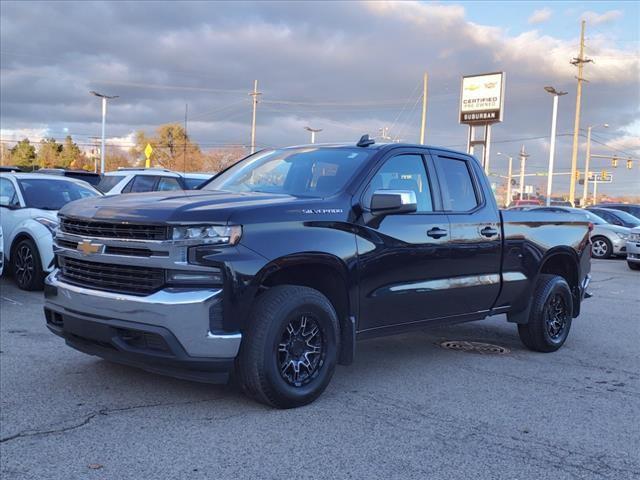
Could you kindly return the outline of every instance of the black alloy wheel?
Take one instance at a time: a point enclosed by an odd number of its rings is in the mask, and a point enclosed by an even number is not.
[[[302,315],[291,320],[283,330],[277,352],[279,369],[282,377],[288,384],[297,387],[306,385],[316,377],[324,362],[326,352],[324,336],[320,326],[315,318],[309,315]]]
[[[44,275],[42,269],[40,256],[34,243],[29,239],[24,239],[14,249],[12,257],[12,266],[14,277],[19,288],[25,290],[37,290],[42,288]]]
[[[545,318],[547,331],[551,339],[555,341],[562,337],[563,334],[568,322],[568,310],[563,296],[555,292],[548,300],[545,310]]]

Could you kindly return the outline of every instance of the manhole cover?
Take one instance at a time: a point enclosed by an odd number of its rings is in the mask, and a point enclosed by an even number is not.
[[[487,343],[466,341],[444,341],[439,344],[442,348],[460,351],[484,354],[494,354],[501,355],[510,353],[510,350],[504,347]]]

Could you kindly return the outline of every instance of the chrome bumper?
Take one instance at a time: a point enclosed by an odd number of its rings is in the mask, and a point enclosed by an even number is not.
[[[175,289],[165,289],[144,297],[102,291],[84,288],[66,283],[57,278],[57,270],[45,279],[45,308],[64,314],[78,313],[84,316],[108,321],[110,319],[134,322],[151,326],[165,328],[173,334],[189,356],[225,359],[234,358],[238,353],[242,337],[240,333],[213,332],[209,329],[211,312],[220,312],[218,305],[222,300],[222,289],[197,289],[193,290]]]

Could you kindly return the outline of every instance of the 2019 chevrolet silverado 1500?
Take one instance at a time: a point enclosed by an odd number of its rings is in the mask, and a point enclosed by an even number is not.
[[[329,383],[336,365],[353,362],[357,339],[392,334],[431,325],[471,321],[506,313],[526,346],[540,352],[553,352],[564,344],[590,279],[590,226],[583,216],[498,210],[483,170],[472,156],[440,148],[398,144],[376,145],[365,136],[355,145],[315,145],[260,151],[221,173],[199,190],[144,193],[75,202],[62,210],[55,244],[58,269],[47,278],[45,311],[48,328],[77,350],[151,371],[199,381],[220,382],[234,369],[246,392],[264,403],[283,408],[303,405],[316,399]]]

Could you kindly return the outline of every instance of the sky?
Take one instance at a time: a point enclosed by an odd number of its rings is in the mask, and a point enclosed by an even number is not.
[[[426,143],[465,150],[467,127],[457,123],[461,75],[506,71],[505,121],[492,127],[491,172],[506,175],[507,155],[516,156],[523,144],[528,152],[527,173],[547,171],[552,99],[542,88],[547,85],[569,92],[559,100],[556,170],[569,171],[576,96],[576,69],[568,61],[578,55],[580,20],[586,19],[586,55],[595,61],[585,66],[581,127],[594,125],[592,151],[597,155],[633,156],[634,169],[612,168],[608,159],[592,159],[593,170],[613,172],[614,182],[599,186],[599,193],[640,193],[640,8],[638,2],[216,2],[0,2],[0,135],[4,144],[27,136],[34,140],[51,136],[61,139],[69,133],[82,146],[100,134],[100,103],[89,90],[120,96],[109,104],[107,134],[110,144],[130,147],[135,130],[152,131],[165,122],[183,122],[188,109],[188,133],[205,149],[228,144],[247,144],[250,138],[251,98],[248,94],[257,78],[261,94],[257,114],[257,143],[263,147],[308,143],[309,135],[304,126],[324,129],[316,138],[322,142],[356,141],[364,132],[375,136],[385,126],[393,139],[416,143],[419,135],[422,73],[429,73],[429,86]],[[554,181],[555,191],[568,191],[569,176],[558,176]],[[580,139],[579,166],[584,164],[584,129]]]

